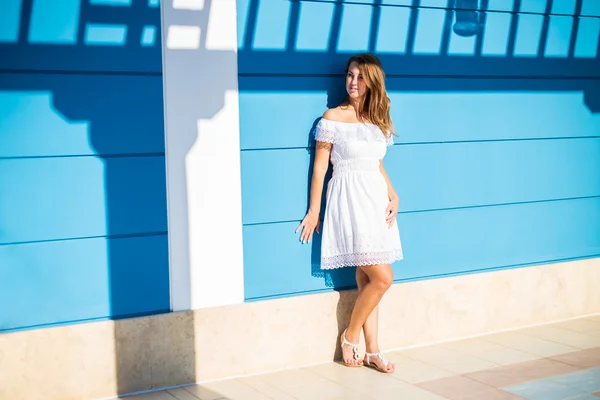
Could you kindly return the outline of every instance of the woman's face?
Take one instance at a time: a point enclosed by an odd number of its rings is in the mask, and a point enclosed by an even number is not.
[[[364,97],[367,91],[367,86],[365,81],[358,67],[358,63],[355,61],[353,61],[348,68],[348,72],[346,76],[346,89],[348,94],[350,98],[355,99],[359,99]]]

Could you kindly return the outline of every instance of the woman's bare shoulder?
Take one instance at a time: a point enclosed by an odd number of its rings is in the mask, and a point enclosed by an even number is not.
[[[323,117],[324,119],[336,122],[343,122],[344,118],[343,111],[339,106],[337,107],[328,109],[324,112]]]

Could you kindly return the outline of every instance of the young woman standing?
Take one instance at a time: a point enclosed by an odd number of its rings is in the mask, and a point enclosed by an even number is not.
[[[393,271],[390,264],[403,258],[399,232],[396,222],[399,200],[382,163],[388,146],[393,144],[393,128],[390,116],[390,103],[385,86],[385,74],[378,58],[370,54],[360,54],[349,58],[346,67],[346,90],[348,95],[346,101],[338,107],[327,110],[317,125],[315,134],[316,150],[312,180],[309,211],[298,228],[302,243],[310,241],[314,232],[319,230],[319,211],[325,177],[330,160],[333,166],[333,174],[327,188],[322,240],[321,269],[330,269],[356,266],[356,279],[359,294],[352,313],[350,323],[340,337],[344,364],[348,366],[371,366],[383,372],[394,372],[394,365],[386,360],[378,346],[378,304],[393,282]],[[366,356],[361,361],[358,346],[362,328],[366,343]]]

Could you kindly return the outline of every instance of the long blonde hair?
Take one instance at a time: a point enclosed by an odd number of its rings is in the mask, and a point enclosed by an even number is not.
[[[395,133],[390,115],[390,107],[391,103],[386,91],[385,82],[385,75],[380,59],[374,55],[367,53],[363,53],[352,56],[347,62],[345,69],[346,76],[352,62],[357,62],[359,69],[365,80],[367,87],[367,92],[359,110],[357,110],[357,115],[360,120],[365,120],[379,127],[386,137]],[[350,104],[347,99],[344,105]]]

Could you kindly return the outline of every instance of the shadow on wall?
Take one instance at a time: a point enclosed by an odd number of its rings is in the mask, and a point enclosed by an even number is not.
[[[492,2],[495,7],[489,8],[490,0],[406,0],[398,2],[375,0],[346,4],[342,1],[316,0],[292,0],[276,6],[259,5],[258,0],[238,0],[240,76],[265,77],[274,74],[290,76],[268,86],[268,80],[258,82],[258,86],[270,91],[326,90],[336,98],[328,100],[329,105],[338,103],[343,87],[343,79],[338,86],[308,87],[292,78],[299,76],[343,75],[343,68],[350,54],[364,51],[375,52],[383,62],[388,77],[499,77],[596,77],[599,64],[598,19],[600,12],[591,0],[574,0],[570,2],[509,0],[505,2]],[[515,90],[519,87],[505,88],[501,79],[487,87],[473,86],[465,82],[463,87],[432,86],[412,87],[395,86],[397,81],[388,82],[388,90],[416,89],[422,91],[456,91]],[[586,90],[585,83],[576,80],[566,87],[538,87],[537,90],[585,90],[586,105],[594,112],[600,112],[598,93]]]
[[[600,113],[600,92],[594,83],[600,69],[598,30],[600,13],[592,1],[578,0],[571,2],[544,1],[432,0],[409,0],[392,2],[381,0],[346,3],[342,1],[302,0],[268,4],[253,0],[238,0],[238,30],[240,93],[270,92],[274,93],[327,92],[328,99],[321,109],[338,105],[344,97],[343,69],[348,57],[353,53],[367,51],[376,53],[383,62],[388,78],[387,86],[389,91],[466,93],[487,92],[583,92],[585,104],[592,113]],[[326,286],[341,289],[355,286],[353,268],[322,272],[318,266],[320,247],[318,238],[312,243],[311,272],[314,277],[323,278]],[[242,152],[252,152],[281,146],[279,142],[250,138],[256,131],[247,131],[247,122],[252,117],[242,109],[241,122]],[[313,125],[307,129],[311,165],[314,157]],[[253,200],[247,197],[252,188],[245,187],[244,207]],[[245,213],[244,225],[258,224],[259,217],[253,217],[251,224],[247,222],[249,213]],[[307,205],[310,189],[310,169],[308,170]],[[295,141],[289,140],[291,148],[295,148]],[[246,262],[246,271],[254,266]]]

